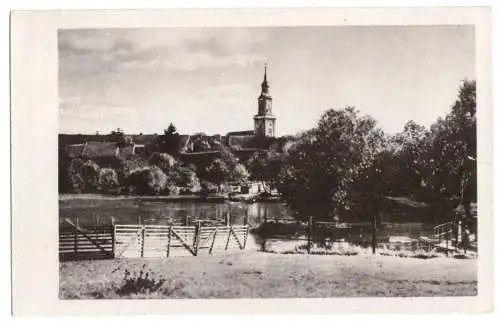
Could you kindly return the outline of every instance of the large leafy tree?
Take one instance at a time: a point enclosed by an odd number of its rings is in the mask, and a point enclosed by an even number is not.
[[[423,126],[418,124],[411,119],[404,126],[403,131],[390,138],[386,149],[391,158],[388,158],[387,153],[379,157],[385,160],[382,162],[387,165],[378,166],[385,171],[381,175],[390,185],[389,190],[389,194],[399,196],[405,196],[417,199],[421,196],[422,189],[425,184],[425,175],[427,164],[428,139],[429,131]]]
[[[464,80],[460,86],[457,99],[453,105],[450,113],[444,118],[440,118],[431,127],[431,131],[428,139],[429,143],[427,181],[430,196],[445,202],[449,202],[451,207],[461,204],[465,211],[465,221],[469,222],[473,217],[470,209],[471,203],[477,201],[477,168],[476,105],[476,81]]]
[[[280,172],[277,183],[278,189],[292,209],[297,212],[298,218],[305,218],[311,216],[317,219],[323,219],[330,220],[348,215],[347,211],[352,210],[357,201],[351,199],[349,193],[354,184],[373,163],[375,156],[381,152],[384,144],[384,134],[376,125],[375,120],[367,116],[361,117],[353,107],[349,107],[343,110],[329,110],[323,114],[317,126],[310,131],[303,134],[293,147],[289,149],[289,154]]]

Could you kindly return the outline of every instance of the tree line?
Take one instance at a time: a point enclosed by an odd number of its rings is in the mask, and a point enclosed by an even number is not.
[[[228,148],[222,146],[218,157],[212,160],[208,159],[203,159],[189,163],[182,160],[179,154],[179,135],[174,125],[170,124],[169,128],[152,143],[147,151],[152,152],[147,160],[139,155],[108,157],[104,163],[81,157],[69,159],[64,151],[60,149],[59,162],[59,192],[64,193],[93,193],[116,194],[155,195],[172,195],[190,193],[222,193],[227,191],[227,183],[246,184],[249,178],[249,174],[245,166],[234,155]],[[133,145],[131,137],[119,133],[116,142],[118,147],[122,146]]]
[[[448,214],[460,205],[464,208],[464,222],[474,223],[471,206],[477,199],[476,118],[476,81],[465,80],[460,85],[457,99],[446,116],[438,118],[428,129],[411,120],[406,123],[402,132],[394,135],[385,134],[371,116],[361,116],[353,106],[340,110],[330,109],[323,114],[315,127],[296,136],[284,153],[278,154],[270,152],[262,154],[258,166],[261,177],[273,182],[287,203],[299,218],[305,219],[310,216],[320,220],[344,220],[362,219],[374,214],[379,208],[382,198],[388,196],[403,196],[430,204],[437,213]]]
[[[439,117],[428,129],[410,119],[399,134],[389,135],[383,132],[371,116],[363,116],[353,107],[326,110],[315,127],[300,134],[281,138],[279,147],[271,146],[257,150],[247,161],[241,161],[236,158],[230,148],[219,145],[220,154],[216,158],[188,164],[179,157],[178,146],[179,136],[173,124],[153,143],[151,156],[147,161],[137,157],[117,160],[113,167],[100,168],[96,162],[76,159],[62,163],[60,178],[66,181],[62,186],[67,192],[121,192],[137,194],[171,194],[181,192],[221,192],[227,183],[245,183],[249,181],[261,181],[278,189],[283,199],[296,214],[298,219],[305,219],[312,215],[315,220],[358,220],[368,217],[379,209],[382,199],[387,196],[403,196],[430,204],[438,214],[448,215],[460,204],[464,210],[464,220],[474,226],[471,204],[477,200],[476,113],[476,81],[464,80],[459,87],[457,99],[445,117]]]

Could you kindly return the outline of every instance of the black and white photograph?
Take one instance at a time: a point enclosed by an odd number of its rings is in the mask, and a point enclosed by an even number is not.
[[[52,255],[54,280],[44,283],[58,301],[78,302],[124,300],[175,301],[294,300],[373,300],[436,300],[435,311],[439,311],[439,298],[464,302],[488,295],[488,268],[491,233],[483,226],[492,222],[489,174],[491,158],[488,117],[491,112],[484,69],[485,55],[477,48],[486,38],[470,19],[460,23],[449,14],[445,23],[389,24],[322,23],[327,17],[318,13],[318,23],[263,22],[257,10],[229,23],[215,19],[206,24],[182,21],[190,14],[183,13],[167,24],[123,24],[127,16],[114,24],[82,24],[83,19],[53,25],[54,65],[55,89],[46,96],[57,94],[53,103],[51,144],[38,161],[58,192],[39,192],[49,208],[42,210],[55,226],[46,245],[39,243],[41,250]]]
[[[386,296],[473,296],[477,294],[476,93],[473,26],[382,27],[357,27],[164,28],[156,29],[76,29],[59,31],[59,219],[60,299],[118,298],[270,298]]]

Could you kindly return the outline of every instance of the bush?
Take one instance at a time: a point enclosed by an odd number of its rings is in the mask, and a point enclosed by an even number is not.
[[[99,185],[99,179],[100,169],[96,162],[89,160],[83,164],[81,171],[82,169],[82,175],[84,182],[84,190],[85,192],[94,193],[98,191]]]
[[[80,159],[72,159],[68,166],[67,173],[70,191],[75,193],[90,192],[97,192],[99,185],[99,175],[100,169],[98,165],[94,162],[90,160],[84,162]]]
[[[170,183],[166,186],[165,191],[165,193],[169,195],[179,195],[181,192],[181,188],[175,185],[175,184]]]
[[[167,183],[167,177],[161,169],[157,167],[150,168],[145,168],[134,171],[130,174],[127,180],[127,185],[134,193],[139,194],[151,194],[155,195],[160,194],[164,190]]]
[[[142,169],[149,166],[148,161],[139,156],[135,155],[125,159],[125,158],[119,159],[119,164],[117,168],[118,182],[122,184],[126,183],[126,179],[129,177],[132,172]]]
[[[200,193],[207,195],[208,194],[214,194],[218,192],[218,186],[213,183],[206,181],[202,181],[200,185],[201,187]]]
[[[178,187],[178,191],[182,193],[187,193],[200,192],[201,188],[200,182],[195,172],[189,168],[178,165],[176,165],[171,172],[169,178],[169,187],[172,186]]]
[[[67,168],[67,176],[69,191],[75,193],[80,193],[84,191],[85,183],[82,173],[83,163],[82,159],[74,159],[70,161],[70,162]]]
[[[116,193],[116,192],[119,187],[118,175],[117,174],[115,170],[110,168],[104,168],[100,170],[99,175],[99,188],[101,192],[106,193]]]
[[[241,184],[243,184],[247,182],[249,177],[249,173],[246,168],[243,164],[237,163],[231,171],[230,173],[231,180]]]
[[[146,265],[144,265],[138,275],[131,275],[129,271],[125,270],[123,279],[123,283],[121,287],[116,291],[118,295],[145,294],[153,293],[158,291],[165,282],[166,280],[161,276],[158,278],[154,278],[154,273],[150,270],[145,270]]]
[[[176,161],[174,157],[166,153],[160,153],[157,152],[153,153],[149,160],[150,165],[159,167],[167,176],[170,172],[173,168],[176,163]]]

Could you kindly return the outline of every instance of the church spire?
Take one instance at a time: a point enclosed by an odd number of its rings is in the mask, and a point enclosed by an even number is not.
[[[254,118],[254,127],[255,135],[259,137],[274,137],[275,131],[275,127],[276,117],[272,113],[272,98],[269,92],[269,87],[267,79],[267,68],[269,64],[265,63],[264,68],[264,78],[261,84],[262,91],[258,99],[258,111]]]
[[[269,86],[267,80],[267,69],[268,65],[269,64],[265,63],[264,68],[265,68],[264,73],[264,79],[261,85],[262,90],[262,94],[268,94],[269,90]]]

